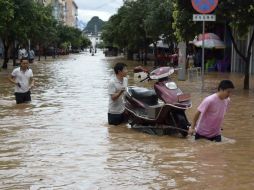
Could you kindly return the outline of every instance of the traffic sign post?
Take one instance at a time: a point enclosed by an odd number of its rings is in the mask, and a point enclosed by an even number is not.
[[[202,91],[204,88],[204,65],[205,67],[204,60],[204,43],[205,25],[205,21],[214,21],[216,20],[216,16],[214,15],[208,15],[208,13],[210,13],[214,11],[218,4],[218,0],[191,0],[192,5],[195,10],[199,13],[202,13],[200,14],[193,14],[193,21],[201,21],[203,22],[202,29],[203,32],[202,33],[202,70],[201,74],[202,80]]]

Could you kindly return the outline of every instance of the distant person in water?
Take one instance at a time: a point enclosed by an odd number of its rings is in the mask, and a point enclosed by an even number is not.
[[[22,57],[20,61],[20,67],[14,69],[9,79],[14,85],[15,83],[15,96],[16,102],[17,104],[26,103],[31,101],[31,89],[34,85],[34,82],[32,69],[29,68],[29,62],[27,56],[26,58]]]
[[[126,117],[124,111],[125,111],[123,99],[123,95],[126,87],[127,87],[127,72],[128,72],[126,64],[122,63],[117,63],[114,67],[114,73],[115,73],[112,77],[109,82],[108,89],[109,99],[108,118],[108,123],[111,125],[118,125],[122,123],[126,120]]]
[[[221,142],[221,126],[230,101],[230,97],[231,93],[234,88],[232,81],[228,80],[222,80],[219,84],[218,88],[218,92],[206,97],[198,107],[197,110],[198,110],[194,116],[193,120],[192,125],[189,130],[189,134],[194,134],[195,132],[195,140],[200,139],[207,139],[212,141]]]

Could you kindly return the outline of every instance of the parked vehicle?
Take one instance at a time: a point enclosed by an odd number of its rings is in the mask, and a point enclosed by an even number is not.
[[[188,129],[190,125],[185,113],[185,110],[191,108],[192,104],[190,97],[190,94],[184,94],[180,88],[178,88],[175,82],[171,80],[169,76],[173,74],[175,70],[173,67],[161,67],[147,73],[147,77],[141,81],[150,80],[158,80],[154,85],[153,89],[149,89],[141,87],[132,86],[127,87],[125,95],[125,107],[126,111],[129,116],[129,123],[131,127],[149,133],[149,134],[166,135],[178,133],[185,137],[188,135]]]

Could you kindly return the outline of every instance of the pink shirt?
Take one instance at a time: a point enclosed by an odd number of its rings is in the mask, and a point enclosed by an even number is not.
[[[201,114],[197,123],[196,130],[198,134],[209,138],[214,137],[221,134],[221,125],[223,121],[225,113],[226,113],[227,109],[230,99],[228,98],[223,100],[219,98],[217,94],[215,93],[205,98],[199,106],[197,110],[201,112]]]

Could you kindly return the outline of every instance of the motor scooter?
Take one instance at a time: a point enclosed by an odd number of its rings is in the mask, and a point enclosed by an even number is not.
[[[147,77],[139,82],[147,80],[157,80],[154,84],[154,89],[149,89],[141,87],[134,86],[130,86],[126,88],[126,92],[124,96],[125,104],[125,109],[129,117],[128,122],[132,128],[137,129],[150,134],[161,135],[169,135],[179,133],[185,138],[188,134],[188,129],[190,125],[185,113],[187,109],[191,108],[192,104],[190,97],[190,94],[186,94],[181,91],[177,86],[175,82],[171,80],[169,76],[173,74],[176,69],[172,67],[161,67],[147,73]]]

